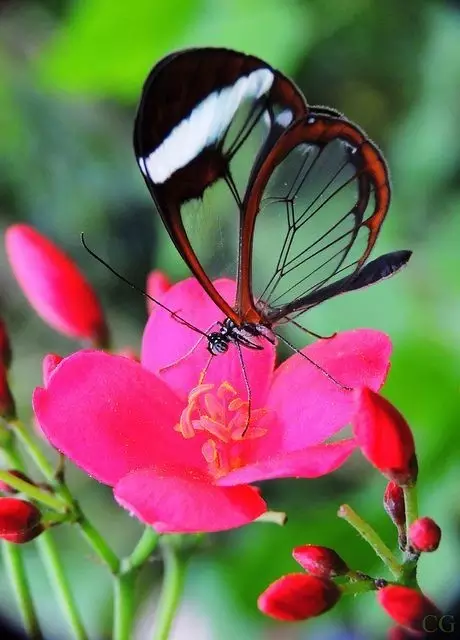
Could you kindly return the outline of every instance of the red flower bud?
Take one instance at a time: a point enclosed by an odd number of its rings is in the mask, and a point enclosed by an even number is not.
[[[27,542],[38,536],[43,530],[40,511],[31,503],[16,498],[0,497],[0,538],[10,542],[19,544]]]
[[[171,287],[171,283],[168,277],[160,270],[154,270],[148,275],[146,289],[147,294],[153,298],[161,301],[161,298],[166,291]],[[156,307],[155,302],[147,297],[147,309],[150,315]]]
[[[441,537],[441,529],[430,517],[422,517],[413,522],[410,526],[408,532],[408,538],[411,545],[416,551],[423,552],[431,552],[436,550],[439,545]]]
[[[18,490],[10,486],[7,482],[0,480],[0,491],[6,493],[13,494],[18,493]],[[12,469],[9,469],[8,472],[12,475],[31,484],[35,484],[25,474],[20,471]]]
[[[332,549],[326,547],[311,545],[305,545],[294,548],[293,553],[294,559],[307,571],[312,575],[327,578],[344,575],[349,572],[349,568],[341,557]]]
[[[59,332],[72,337],[90,340],[94,345],[102,346],[107,342],[108,330],[100,304],[93,290],[72,260],[60,249],[33,228],[24,224],[10,226],[5,235],[7,256],[14,274],[23,292],[31,305],[44,321]]]
[[[399,528],[405,526],[405,506],[404,493],[402,488],[394,482],[390,480],[385,490],[383,503],[385,510],[395,525]]]
[[[7,370],[11,363],[12,354],[10,345],[9,338],[5,325],[2,319],[0,319],[0,366],[2,363]]]
[[[423,631],[423,624],[427,617],[431,616],[440,617],[441,613],[435,605],[425,596],[420,592],[408,587],[394,585],[390,585],[385,587],[377,592],[377,598],[381,606],[392,619],[402,626],[415,631]]]
[[[340,598],[342,592],[332,581],[303,573],[286,574],[271,584],[258,598],[258,607],[264,614],[282,621],[299,621],[318,616],[332,608]]]
[[[354,434],[358,445],[369,461],[383,474],[399,485],[409,485],[415,483],[417,476],[417,464],[414,441],[411,430],[403,417],[391,403],[368,388],[364,388],[356,391],[356,399],[357,411],[353,420]]]
[[[11,393],[8,382],[6,369],[3,364],[0,363],[0,416],[8,420],[16,418],[16,412],[14,399]]]
[[[51,376],[54,371],[58,365],[63,359],[62,357],[56,354],[48,354],[43,358],[42,365],[42,369],[43,383],[45,387],[47,387]]]

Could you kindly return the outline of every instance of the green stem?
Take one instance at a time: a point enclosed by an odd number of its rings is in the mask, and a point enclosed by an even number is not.
[[[160,537],[159,534],[149,527],[146,527],[138,543],[130,555],[122,561],[122,572],[127,573],[139,568],[143,565],[156,548]]]
[[[63,503],[73,515],[79,526],[81,533],[97,555],[108,567],[113,574],[119,573],[120,563],[118,558],[103,538],[81,511],[80,507],[63,480],[63,473],[58,473],[42,452],[38,444],[23,423],[19,419],[9,424],[11,432],[18,437],[47,481],[51,483],[53,489],[60,499],[61,509]],[[13,466],[19,470],[23,470],[23,465],[14,444],[7,451]]]
[[[358,581],[340,585],[340,589],[344,595],[356,595],[358,594],[377,590],[376,586],[375,581],[371,580],[362,580]]]
[[[114,621],[113,640],[131,640],[132,636],[132,628],[135,610],[135,581],[138,573],[133,571],[129,573],[114,576]]]
[[[112,574],[116,575],[120,570],[120,561],[116,554],[112,550],[105,540],[86,517],[80,510],[77,518],[77,522],[80,528],[81,533],[88,543],[99,557],[108,567]]]
[[[173,541],[163,538],[162,548],[163,554],[165,572],[163,582],[162,591],[158,607],[155,631],[153,636],[154,640],[167,640],[173,623],[185,582],[185,558],[181,556],[180,552],[175,546]]]
[[[42,451],[37,442],[25,425],[18,419],[9,422],[11,430],[21,442],[26,449],[28,453],[32,458],[37,467],[48,481],[54,481],[55,471],[53,466]]]
[[[72,629],[75,637],[79,640],[86,640],[87,636],[82,623],[60,561],[54,541],[50,531],[44,531],[35,541],[40,553],[42,559],[64,615],[67,617],[69,625]],[[4,451],[10,465],[23,473],[25,468],[22,457],[16,447],[16,442],[13,442],[9,448]]]
[[[72,630],[74,637],[78,640],[87,640],[88,637],[86,633],[72,594],[60,560],[54,540],[50,531],[45,531],[36,541],[43,562],[47,571],[49,579],[52,584],[55,593],[59,601],[60,606],[65,615]]]
[[[28,637],[32,640],[41,640],[43,636],[41,632],[40,627],[33,602],[23,560],[22,549],[11,543],[3,542],[2,547],[2,551],[4,562],[9,578],[14,590],[17,603],[19,609],[23,620],[24,627]]]
[[[417,490],[416,485],[409,486],[403,487],[405,506],[406,532],[409,528],[409,527],[418,517],[418,501]]]
[[[20,492],[25,494],[31,499],[39,502],[56,511],[62,512],[65,507],[62,501],[50,493],[41,489],[38,487],[6,471],[0,470],[0,480],[6,483],[13,488]]]
[[[396,579],[400,579],[402,575],[402,569],[390,549],[385,544],[373,528],[366,522],[348,505],[342,505],[339,509],[338,516],[346,520],[351,526],[355,528],[364,540],[368,543],[389,569]]]

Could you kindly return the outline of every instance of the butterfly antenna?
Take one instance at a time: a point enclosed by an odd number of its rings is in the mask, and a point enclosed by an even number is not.
[[[154,298],[141,288],[130,281],[116,270],[107,262],[93,251],[87,244],[83,231],[81,234],[81,242],[86,251],[101,264],[107,268],[108,270],[131,288],[139,293],[147,299],[151,301],[171,314],[172,317],[179,322],[204,337],[208,335],[187,321],[178,314]]]
[[[352,388],[343,384],[334,377],[325,369],[320,365],[296,347],[285,338],[278,333],[274,333],[278,338],[291,349],[309,362],[314,366],[324,375],[336,385],[342,389],[348,391],[352,391]]]

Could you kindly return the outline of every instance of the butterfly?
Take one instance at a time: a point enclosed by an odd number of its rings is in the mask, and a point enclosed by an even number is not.
[[[276,342],[274,327],[286,322],[296,322],[296,317],[337,295],[367,287],[393,275],[407,263],[412,253],[406,249],[392,252],[367,262],[390,205],[391,190],[387,166],[382,154],[361,129],[336,110],[325,107],[310,107],[294,82],[258,57],[222,48],[194,48],[173,53],[162,60],[151,70],[143,89],[134,125],[134,145],[136,160],[165,227],[185,263],[226,318],[215,331],[197,331],[206,337],[210,355],[224,354],[232,343],[239,348],[261,349],[263,339]],[[237,285],[236,298],[233,307],[220,295],[207,268],[211,246],[224,261],[233,250]],[[206,206],[208,192],[218,187],[219,197]],[[228,221],[219,226],[215,221],[224,208]],[[204,248],[198,249],[200,233],[204,239]],[[229,240],[230,248],[224,249],[222,238]]]

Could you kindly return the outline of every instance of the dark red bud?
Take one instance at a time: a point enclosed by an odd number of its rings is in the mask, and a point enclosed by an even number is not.
[[[11,393],[8,382],[7,375],[7,371],[3,364],[0,363],[0,416],[8,420],[14,419],[16,416],[16,411],[14,399]]]
[[[332,581],[303,573],[286,574],[271,584],[258,598],[258,607],[261,612],[273,618],[283,621],[298,621],[321,615],[333,607],[341,597],[341,591]]]
[[[385,490],[383,503],[385,510],[395,525],[399,528],[405,526],[405,506],[404,493],[402,488],[394,482],[390,480]]]
[[[436,550],[440,544],[441,536],[441,529],[430,517],[422,517],[413,522],[410,526],[408,532],[408,538],[411,545],[416,551],[423,552],[431,552]]]
[[[431,619],[438,618],[442,615],[438,608],[425,596],[420,592],[414,589],[408,587],[396,585],[390,585],[377,592],[377,598],[381,606],[392,619],[400,625],[406,628],[416,631],[423,631],[424,621],[431,616]]]
[[[332,549],[323,546],[307,545],[295,547],[292,555],[297,562],[307,571],[311,574],[319,577],[330,578],[347,574],[349,572],[349,568],[342,558]]]
[[[6,369],[8,369],[11,363],[12,355],[10,343],[9,338],[4,321],[0,318],[0,364],[3,364]]]
[[[20,471],[15,470],[11,469],[6,471],[10,474],[22,480],[31,484],[35,484],[25,474]],[[18,493],[18,490],[10,486],[7,482],[0,480],[0,491],[5,493],[12,494]]]
[[[20,544],[30,541],[42,533],[43,528],[40,511],[31,503],[16,498],[0,497],[0,538],[13,543]]]
[[[356,391],[356,413],[353,420],[354,434],[358,445],[365,456],[380,472],[400,486],[411,485],[415,483],[418,471],[414,441],[411,430],[404,418],[390,402],[368,388],[363,388]]]

